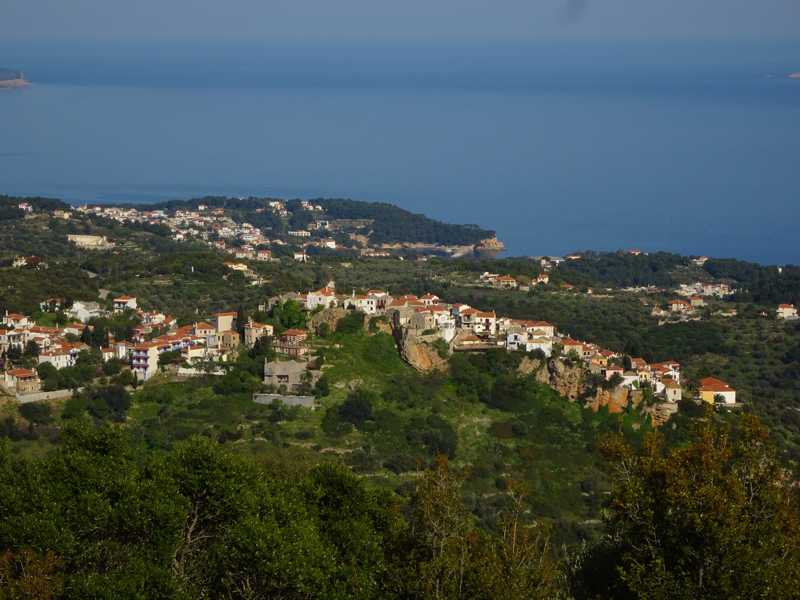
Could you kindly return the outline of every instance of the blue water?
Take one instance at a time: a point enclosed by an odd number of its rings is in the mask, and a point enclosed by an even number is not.
[[[133,46],[0,47],[0,66],[23,69],[35,84],[24,90],[0,91],[0,193],[55,196],[74,201],[150,201],[214,194],[308,197],[325,196],[387,201],[452,222],[473,223],[496,230],[512,255],[562,254],[577,249],[638,248],[746,258],[771,263],[800,263],[800,193],[800,83],[785,76],[800,69],[800,44],[740,47],[707,46],[510,46],[280,47]]]

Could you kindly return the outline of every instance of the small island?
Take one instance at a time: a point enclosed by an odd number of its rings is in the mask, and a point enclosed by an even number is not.
[[[0,88],[17,88],[26,86],[30,83],[25,79],[23,71],[18,71],[6,69],[0,69]]]
[[[800,80],[800,71],[792,73],[789,76],[790,79]]]

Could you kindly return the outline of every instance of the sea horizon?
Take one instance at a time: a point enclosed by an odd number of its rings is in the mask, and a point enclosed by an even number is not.
[[[627,44],[431,44],[231,44],[85,44],[66,49],[58,44],[0,44],[0,67],[23,70],[32,85],[0,94],[0,118],[6,133],[0,140],[0,194],[56,197],[72,202],[152,202],[212,195],[300,198],[339,197],[385,202],[447,222],[477,224],[496,231],[510,255],[559,255],[577,249],[613,250],[624,248],[741,258],[767,264],[800,263],[794,169],[800,150],[800,83],[787,77],[800,68],[798,42],[765,44],[633,43]]]

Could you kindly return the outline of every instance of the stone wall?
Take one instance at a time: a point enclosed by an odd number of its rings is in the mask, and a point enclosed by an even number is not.
[[[268,405],[272,404],[276,400],[289,407],[300,406],[305,408],[314,409],[316,408],[316,399],[312,396],[286,395],[261,393],[259,394],[254,394],[253,399],[254,402],[259,404]]]

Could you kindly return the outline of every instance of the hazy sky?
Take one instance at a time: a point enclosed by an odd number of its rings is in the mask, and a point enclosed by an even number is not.
[[[393,39],[418,38],[450,40],[476,38],[518,40],[565,38],[598,39],[712,39],[751,38],[773,40],[799,37],[800,0],[401,0],[130,0],[4,0],[0,5],[0,38],[17,40],[114,38],[185,39],[209,38],[220,39]]]

